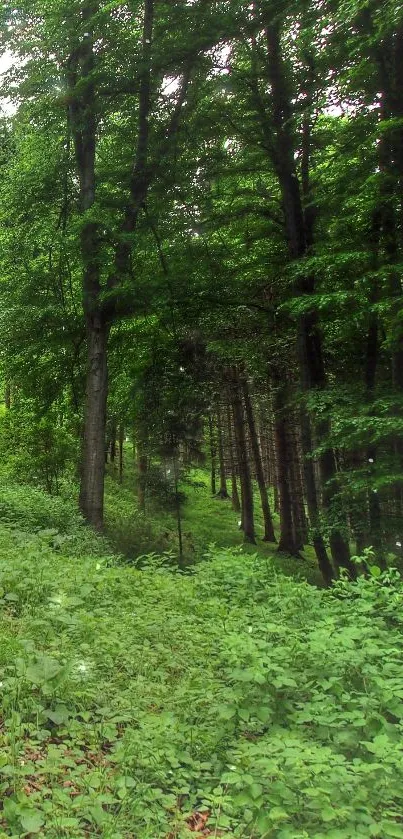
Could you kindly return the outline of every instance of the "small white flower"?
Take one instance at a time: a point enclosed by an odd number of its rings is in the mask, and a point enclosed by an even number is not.
[[[146,44],[151,44],[151,40],[147,38],[148,39],[145,39]]]
[[[238,522],[238,526],[241,527],[242,523],[242,522],[240,519]]]
[[[402,545],[403,544],[399,541],[396,541],[396,546],[400,548]]]
[[[370,463],[374,463],[374,459],[373,458],[369,458],[368,461]]]
[[[378,492],[377,489],[373,489],[373,493],[377,493]]]
[[[1,680],[0,682],[0,687],[1,689],[4,685],[4,684]]]
[[[86,663],[84,662],[80,662],[77,668],[80,673],[85,673],[88,671],[88,667]]]

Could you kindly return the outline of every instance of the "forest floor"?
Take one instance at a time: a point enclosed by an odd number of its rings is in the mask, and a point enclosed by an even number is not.
[[[321,587],[322,581],[313,549],[308,546],[298,559],[285,554],[278,554],[276,544],[263,542],[264,530],[258,488],[254,488],[255,504],[256,545],[245,544],[239,526],[240,513],[233,511],[230,499],[221,499],[211,494],[208,472],[202,469],[192,469],[182,483],[180,488],[184,498],[181,508],[181,513],[185,564],[190,565],[202,559],[205,552],[214,545],[220,548],[240,548],[245,555],[257,554],[263,558],[270,558],[276,568],[298,579],[305,579]],[[116,470],[110,466],[106,486],[106,531],[115,549],[130,559],[136,559],[139,555],[172,551],[173,562],[177,562],[178,548],[177,524],[175,512],[152,500],[145,516],[138,512],[135,496],[134,483],[129,474],[125,476],[123,486],[118,483]],[[279,518],[274,512],[273,518],[276,537],[279,532]]]
[[[141,571],[122,556],[123,540],[133,553],[158,531],[174,531],[172,514],[147,526],[142,518],[127,534],[123,523],[135,517],[128,487],[119,488],[110,477],[107,496],[109,535],[121,538],[120,554],[81,523],[72,500],[52,497],[28,486],[0,486],[0,837],[139,839],[183,839],[194,836],[265,839],[338,839],[403,837],[403,589],[398,579],[362,578],[357,584],[341,583],[332,591],[321,589],[281,572],[279,562],[298,562],[277,557],[274,545],[242,550],[236,519],[228,504],[211,499],[200,486],[184,504],[185,529],[208,556],[182,573],[173,563],[171,553],[141,559]],[[298,574],[310,564],[308,559],[293,567]]]

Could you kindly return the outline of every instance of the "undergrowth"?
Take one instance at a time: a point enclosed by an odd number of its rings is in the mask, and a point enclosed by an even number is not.
[[[0,837],[103,837],[107,839],[183,839],[200,829],[207,836],[295,839],[403,838],[403,776],[402,583],[394,571],[351,584],[341,581],[331,593],[282,575],[271,556],[241,553],[239,548],[216,548],[186,575],[171,567],[169,556],[144,558],[142,571],[111,555],[108,544],[85,528],[71,505],[38,493],[25,498],[30,510],[9,489],[1,491],[0,560],[0,678],[1,684]]]

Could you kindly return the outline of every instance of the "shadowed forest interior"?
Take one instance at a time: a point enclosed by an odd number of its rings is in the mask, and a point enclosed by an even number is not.
[[[403,837],[403,582],[403,10],[396,0],[84,0],[18,0],[0,9],[0,391],[0,507],[0,837],[179,839],[194,836],[260,839],[338,839]]]

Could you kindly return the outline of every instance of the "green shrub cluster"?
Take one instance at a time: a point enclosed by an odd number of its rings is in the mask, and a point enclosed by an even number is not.
[[[50,411],[46,414],[39,414],[33,402],[27,400],[14,408],[0,414],[0,455],[2,466],[2,471],[18,481],[34,484],[44,489],[49,493],[58,493],[62,487],[64,478],[74,476],[78,459],[78,439],[66,425],[61,423],[55,411]]]

